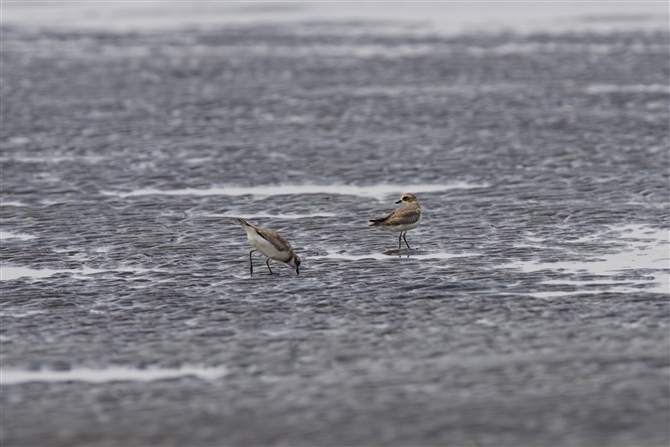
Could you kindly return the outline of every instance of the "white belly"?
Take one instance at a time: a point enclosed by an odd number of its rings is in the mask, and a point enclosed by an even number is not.
[[[253,247],[261,253],[266,256],[274,260],[286,262],[289,258],[289,253],[285,251],[280,251],[275,248],[271,243],[262,237],[257,234],[252,228],[244,228],[247,232],[248,239]]]

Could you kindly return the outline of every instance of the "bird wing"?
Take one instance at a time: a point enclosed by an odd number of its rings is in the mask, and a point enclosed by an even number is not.
[[[270,230],[254,227],[257,233],[264,239],[271,243],[278,251],[282,252],[291,250],[291,246],[282,236],[275,232]]]
[[[240,218],[237,218],[238,222],[244,227],[248,227],[253,228],[258,235],[273,245],[277,250],[281,252],[293,250],[290,245],[282,236],[275,232],[271,230],[261,228],[247,222]]]
[[[398,225],[411,224],[415,222],[420,218],[421,214],[421,210],[416,208],[402,208],[394,211],[384,218],[380,223],[383,225]]]
[[[400,209],[397,209],[386,216],[381,218],[377,218],[371,219],[369,221],[371,226],[377,226],[382,225],[387,223],[387,220],[391,219]]]

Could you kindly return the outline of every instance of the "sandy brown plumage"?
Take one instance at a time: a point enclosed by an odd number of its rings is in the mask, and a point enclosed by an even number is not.
[[[385,217],[373,219],[370,220],[370,226],[398,226],[410,224],[418,221],[421,216],[421,209],[417,206],[408,205],[407,207],[395,210]]]
[[[405,203],[405,207],[397,209],[386,216],[382,218],[371,219],[369,225],[372,226],[377,226],[387,231],[396,232],[400,232],[399,237],[399,252],[401,247],[401,237],[404,241],[409,249],[410,247],[406,239],[406,232],[417,227],[421,221],[422,217],[422,211],[417,198],[413,193],[405,193],[397,203]]]

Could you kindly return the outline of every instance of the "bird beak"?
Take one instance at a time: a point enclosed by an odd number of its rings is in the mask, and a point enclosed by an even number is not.
[[[395,202],[397,204],[402,203],[402,200],[397,200],[399,201]]]

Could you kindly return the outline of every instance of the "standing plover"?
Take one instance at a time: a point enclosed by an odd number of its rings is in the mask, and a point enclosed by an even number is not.
[[[405,203],[405,207],[397,209],[385,217],[370,220],[370,226],[378,226],[387,231],[394,232],[400,232],[398,240],[400,252],[401,246],[401,236],[408,248],[410,247],[406,240],[406,232],[417,227],[421,221],[422,217],[422,212],[418,201],[415,195],[411,193],[405,193],[397,203]]]
[[[238,221],[246,231],[248,239],[254,249],[249,252],[250,266],[250,277],[253,273],[253,264],[251,255],[254,251],[258,251],[262,254],[267,257],[266,264],[272,275],[273,273],[269,265],[269,260],[272,259],[284,262],[296,270],[296,274],[299,274],[300,258],[294,253],[290,244],[280,235],[273,231],[257,227],[248,223],[242,219],[238,218]]]

